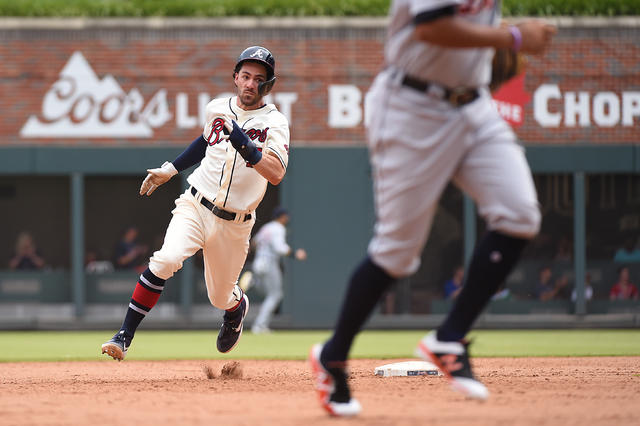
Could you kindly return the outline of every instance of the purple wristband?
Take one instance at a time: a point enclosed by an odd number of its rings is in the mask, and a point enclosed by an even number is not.
[[[521,32],[517,26],[509,26],[509,31],[513,38],[512,50],[515,51],[519,51],[521,47],[522,43],[522,36]]]

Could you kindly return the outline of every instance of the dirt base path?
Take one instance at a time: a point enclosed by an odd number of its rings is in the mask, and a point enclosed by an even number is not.
[[[352,386],[365,411],[358,417],[350,420],[327,418],[316,402],[306,361],[239,361],[235,369],[231,361],[99,362],[32,363],[0,363],[0,425],[106,425],[110,426],[219,425],[237,426],[244,425],[441,425],[640,425],[640,357],[596,358],[580,358],[474,359],[477,374],[491,390],[490,399],[484,403],[468,400],[450,390],[443,377],[382,378],[373,376],[374,367],[396,360],[356,360],[351,362]]]

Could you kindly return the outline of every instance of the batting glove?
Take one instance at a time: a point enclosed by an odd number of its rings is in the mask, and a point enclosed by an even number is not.
[[[232,122],[232,129],[229,136],[232,145],[236,150],[249,164],[254,165],[262,159],[262,153],[258,149],[254,142],[252,142],[241,128],[237,124],[233,119]]]
[[[160,168],[149,169],[147,170],[148,174],[144,180],[140,188],[140,195],[145,195],[150,196],[158,187],[171,179],[175,175],[179,173],[171,162],[166,161]]]

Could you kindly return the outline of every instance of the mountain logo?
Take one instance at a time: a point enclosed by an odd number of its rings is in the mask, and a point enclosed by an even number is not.
[[[135,88],[126,93],[111,74],[99,79],[81,52],[74,52],[60,73],[58,79],[45,94],[42,103],[42,112],[38,115],[31,115],[21,129],[20,136],[26,138],[147,138],[153,137],[153,129],[164,125],[171,117],[168,106],[165,88],[158,90],[145,106],[141,93]]]

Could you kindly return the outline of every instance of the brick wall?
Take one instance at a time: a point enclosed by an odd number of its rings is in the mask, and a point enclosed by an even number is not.
[[[273,94],[276,105],[290,117],[294,145],[363,145],[362,97],[382,62],[382,49],[385,35],[384,20],[345,20],[283,20],[272,25],[250,20],[192,20],[45,21],[23,20],[0,21],[0,113],[0,145],[50,144],[77,145],[182,145],[198,136],[202,125],[198,112],[210,97],[234,91],[231,74],[238,53],[251,44],[262,44],[274,52],[278,79]],[[635,21],[623,25],[612,19],[593,25],[563,25],[550,53],[543,58],[531,58],[524,79],[515,81],[500,94],[498,107],[511,119],[520,138],[527,143],[637,143],[640,135],[640,28]],[[350,99],[345,103],[329,101],[329,87],[336,89],[333,93]]]

